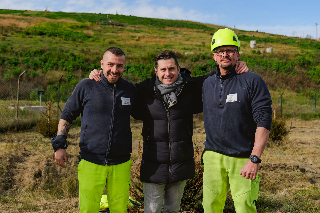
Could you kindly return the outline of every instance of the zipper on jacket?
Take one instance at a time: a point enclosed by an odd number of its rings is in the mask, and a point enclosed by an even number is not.
[[[116,92],[116,84],[114,84],[113,93],[113,107],[111,121],[109,133],[108,145],[108,149],[106,155],[105,163],[107,166],[108,162],[107,157],[109,153],[111,147],[111,143],[113,135],[112,133],[113,133],[114,116],[115,114],[116,98],[115,96]]]
[[[170,132],[170,115],[169,108],[167,109],[165,104],[163,101],[164,108],[165,106],[168,122],[168,131],[169,147],[169,166],[168,164],[169,168],[169,183],[173,182],[172,181],[172,173],[171,169],[172,157],[172,152]],[[182,84],[182,85],[179,92],[176,96],[178,97],[181,93],[183,89],[184,86],[187,82],[184,84]]]
[[[171,149],[170,132],[170,113],[168,108],[167,107],[165,102],[160,98],[159,98],[161,101],[166,111],[167,118],[168,122],[168,137],[169,153],[169,165],[168,163],[169,171],[169,182],[170,184],[172,180],[171,167],[171,159],[172,161],[171,153]],[[157,93],[154,89],[154,92],[156,96],[157,97],[158,97]]]
[[[165,108],[168,122],[168,137],[169,141],[168,139],[169,151],[169,166],[168,164],[169,170],[169,183],[173,182],[172,181],[172,173],[171,169],[172,155],[172,151],[170,135],[170,115],[169,108],[167,108],[167,106],[165,102],[161,99],[160,99],[163,104],[164,108]],[[176,95],[178,96],[180,95],[185,84],[183,84],[180,89],[179,93]],[[155,90],[155,86],[154,88],[154,92],[157,98],[157,96],[158,96],[156,91]]]
[[[186,83],[182,85],[178,94],[176,95],[179,96],[180,95],[183,89],[183,88],[187,82]]]
[[[221,78],[220,79],[220,95],[219,93],[220,97],[220,105],[224,104],[222,102],[223,85],[223,82]]]
[[[169,146],[169,166],[168,164],[169,168],[169,183],[173,182],[172,181],[171,163],[172,161],[172,151],[170,135],[170,115],[169,110],[166,109],[166,111],[168,122],[168,134],[169,144],[168,142]]]

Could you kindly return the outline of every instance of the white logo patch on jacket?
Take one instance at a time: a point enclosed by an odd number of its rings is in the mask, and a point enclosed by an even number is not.
[[[121,97],[122,103],[122,105],[131,105],[130,98]]]
[[[231,94],[227,95],[226,103],[231,102],[237,102],[237,93],[233,94]]]

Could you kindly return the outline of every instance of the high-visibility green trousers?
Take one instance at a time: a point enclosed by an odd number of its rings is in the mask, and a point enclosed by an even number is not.
[[[130,178],[130,172],[132,161],[130,160],[124,163],[116,165],[105,166],[92,163],[82,159],[78,166],[79,194],[79,201],[80,213],[97,213],[99,212],[101,197],[105,187],[108,197],[108,201],[110,212],[115,213],[127,213],[127,208],[129,196]]]
[[[255,202],[258,198],[259,184],[260,180],[258,174],[255,180],[246,179],[240,175],[241,170],[248,160],[248,158],[229,157],[212,151],[206,151],[203,155],[204,170],[203,179],[203,207],[205,213],[222,213],[224,208],[227,194],[230,188],[236,212],[239,213],[250,213],[257,212],[256,209]]]

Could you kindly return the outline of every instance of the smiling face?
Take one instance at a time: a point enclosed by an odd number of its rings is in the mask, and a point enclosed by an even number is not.
[[[122,76],[124,69],[126,61],[126,59],[124,55],[118,56],[110,52],[106,52],[104,55],[102,60],[101,61],[101,68],[103,69],[103,73],[109,82],[110,83],[116,83]]]
[[[217,53],[218,52],[221,52],[221,54],[215,53],[213,55],[214,59],[218,64],[222,75],[224,75],[230,70],[231,70],[238,60],[239,56],[240,56],[239,52],[235,51],[235,52],[228,51],[228,50],[232,50],[236,48],[235,46],[223,46],[221,47],[216,48]],[[229,54],[226,53],[229,52]]]
[[[164,59],[158,60],[158,64],[157,67],[153,68],[155,69],[155,73],[158,77],[158,78],[163,84],[168,85],[169,85],[175,82],[177,79],[180,72],[180,67],[176,65],[175,60],[172,58],[168,59]]]

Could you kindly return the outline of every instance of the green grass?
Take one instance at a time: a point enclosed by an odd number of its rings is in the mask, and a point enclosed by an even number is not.
[[[0,14],[9,14],[14,15],[27,16],[44,17],[52,19],[70,19],[75,20],[79,22],[87,22],[101,24],[108,23],[110,19],[113,22],[118,22],[130,25],[142,25],[152,27],[162,28],[166,27],[181,28],[197,29],[206,30],[212,30],[214,29],[203,24],[189,21],[177,20],[173,20],[153,18],[145,18],[141,17],[120,15],[107,14],[81,13],[77,13],[55,12],[50,12],[47,14],[43,11],[35,12],[37,11],[28,11],[10,10],[0,9]]]
[[[127,64],[123,77],[135,83],[151,77],[153,72],[153,59],[161,50],[168,49],[176,51],[181,68],[185,67],[192,71],[193,77],[208,73],[216,67],[210,51],[210,43],[213,32],[221,26],[198,23],[187,21],[145,18],[131,16],[104,14],[50,12],[47,14],[43,11],[0,10],[0,14],[18,15],[15,20],[32,22],[25,28],[20,28],[16,26],[0,26],[5,38],[5,42],[0,43],[0,81],[2,85],[8,84],[14,89],[16,85],[16,79],[23,70],[27,70],[23,77],[23,81],[30,85],[30,89],[25,90],[26,95],[25,99],[35,100],[39,99],[38,90],[50,91],[49,96],[57,102],[58,80],[63,76],[60,85],[60,101],[66,101],[76,84],[82,79],[88,76],[90,71],[95,68],[100,68],[100,60],[105,50],[111,46],[118,46],[126,52]],[[283,100],[283,115],[290,117],[302,115],[304,117],[315,117],[312,93],[320,87],[319,83],[320,70],[318,65],[320,61],[319,48],[319,42],[308,39],[303,39],[252,32],[240,31],[236,30],[240,38],[243,52],[240,59],[246,62],[249,69],[262,76],[271,91],[280,91],[275,94],[271,93],[274,101],[279,104],[279,92],[284,91]],[[274,46],[274,54],[260,54],[252,53],[252,49],[248,45],[251,39],[257,40],[257,47],[264,48],[270,45]],[[6,109],[0,109],[8,118],[0,123],[13,123],[14,111],[6,113]],[[122,22],[121,26],[102,24],[108,18],[115,22]],[[2,99],[9,99],[9,92],[0,94]],[[43,17],[50,19],[55,22],[45,22]],[[62,19],[74,22],[57,22]],[[193,52],[193,55],[185,55],[185,52]],[[34,115],[25,113],[28,119]],[[47,99],[47,94],[42,98]],[[250,35],[255,34],[254,39]]]

